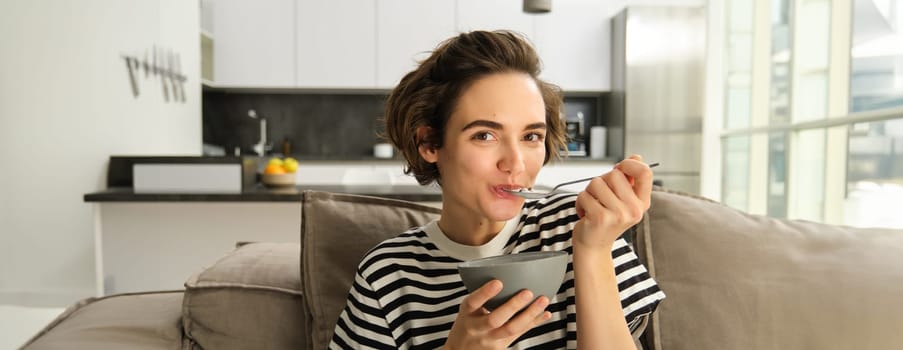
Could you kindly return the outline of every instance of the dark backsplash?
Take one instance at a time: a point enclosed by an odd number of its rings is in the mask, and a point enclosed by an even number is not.
[[[291,144],[291,155],[306,158],[341,159],[353,159],[371,157],[374,144],[380,142],[376,133],[381,130],[380,120],[387,95],[375,94],[307,94],[281,93],[239,93],[215,91],[204,91],[202,107],[203,121],[203,142],[222,147],[232,156],[234,148],[240,147],[243,154],[253,154],[252,146],[260,140],[259,121],[248,116],[248,111],[253,108],[259,116],[267,120],[268,141],[272,146],[271,152],[282,153],[284,142]]]
[[[253,154],[252,146],[259,141],[259,120],[250,118],[247,113],[251,109],[255,110],[258,116],[267,119],[268,139],[272,153],[283,153],[283,144],[290,144],[292,156],[304,159],[357,160],[373,158],[373,145],[382,141],[377,135],[383,131],[381,120],[387,94],[378,92],[354,93],[305,93],[237,92],[206,89],[203,93],[202,111],[203,119],[203,143],[223,147],[227,155],[233,155],[236,147],[240,148],[242,154]],[[582,111],[587,117],[587,132],[590,125],[607,124],[601,112],[606,94],[584,95],[575,96],[565,95],[565,114],[568,119],[574,118],[576,111]]]

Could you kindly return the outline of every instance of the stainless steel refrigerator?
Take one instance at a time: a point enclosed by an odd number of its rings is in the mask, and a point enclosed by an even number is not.
[[[608,121],[609,127],[608,154],[621,155],[642,154],[647,162],[660,162],[661,166],[655,169],[655,179],[668,188],[698,194],[700,189],[702,122],[704,103],[705,7],[627,7],[612,19],[612,75]]]

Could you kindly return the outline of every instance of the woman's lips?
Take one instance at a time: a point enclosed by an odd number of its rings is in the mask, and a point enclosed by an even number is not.
[[[524,186],[516,185],[499,185],[494,187],[494,191],[500,196],[504,198],[521,198],[514,195],[504,190],[519,190],[524,188]]]

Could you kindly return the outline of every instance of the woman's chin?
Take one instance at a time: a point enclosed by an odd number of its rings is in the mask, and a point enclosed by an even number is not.
[[[512,200],[496,201],[486,208],[486,212],[485,213],[487,217],[494,221],[506,221],[520,214],[523,204],[523,199],[518,200]]]

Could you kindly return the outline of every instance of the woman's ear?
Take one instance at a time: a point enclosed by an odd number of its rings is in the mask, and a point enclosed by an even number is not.
[[[438,160],[438,151],[434,142],[433,141],[434,135],[432,135],[433,129],[427,126],[421,126],[417,128],[416,134],[418,147],[418,151],[422,158],[429,163],[436,163]]]

